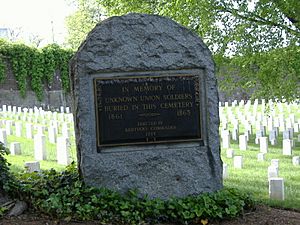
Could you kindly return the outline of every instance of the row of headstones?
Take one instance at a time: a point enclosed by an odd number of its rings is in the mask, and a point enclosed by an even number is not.
[[[234,114],[232,110],[234,110],[238,118],[242,123],[249,122],[254,125],[256,121],[262,121],[263,125],[266,126],[268,122],[268,130],[272,130],[273,126],[280,127],[281,131],[285,130],[284,124],[286,121],[287,128],[291,127],[290,123],[295,123],[295,115],[292,114],[292,108],[297,111],[299,106],[296,102],[292,104],[281,103],[277,103],[275,108],[271,100],[266,106],[264,99],[262,100],[261,109],[260,111],[257,110],[258,106],[258,100],[255,100],[252,110],[250,109],[251,101],[249,100],[245,106],[243,99],[237,108],[235,102],[232,103],[233,107],[228,107],[228,103],[225,103],[225,107],[220,107],[220,115],[221,121],[226,123],[228,118],[234,124],[236,119]],[[290,114],[288,118],[284,118],[283,110],[284,106],[288,109],[289,114]],[[265,116],[265,108],[268,107],[267,116]],[[279,114],[276,118],[276,111],[279,107]],[[226,109],[226,115],[224,112]],[[300,123],[300,119],[299,121],[298,123]]]
[[[287,131],[292,128],[295,132],[299,132],[300,128],[300,120],[299,118],[297,123],[295,117],[293,114],[289,115],[293,117],[285,118],[287,119],[276,117],[274,118],[269,116],[267,120],[265,116],[264,115],[263,119],[259,118],[256,116],[252,116],[252,118],[248,118],[241,116],[240,115],[238,119],[233,116],[228,116],[229,118],[227,119],[227,115],[222,114],[220,117],[221,119],[221,126],[223,130],[228,129],[230,123],[233,127],[233,129],[237,134],[239,131],[242,124],[245,129],[245,130],[251,133],[253,133],[253,129],[256,128],[256,130],[260,130],[265,133],[269,133],[277,131]]]
[[[70,143],[68,138],[62,136],[57,138],[56,151],[57,163],[63,165],[68,165],[71,163],[70,148]],[[44,135],[43,135],[38,134],[34,136],[34,159],[39,161],[43,160],[47,160],[46,138]],[[10,154],[13,155],[20,155],[22,154],[21,145],[19,142],[11,142],[10,145]],[[1,139],[0,140],[2,143]]]
[[[72,114],[58,114],[55,112],[53,113],[48,111],[46,112],[39,108],[29,109],[29,113],[25,107],[23,110],[24,111],[22,114],[22,110],[19,106],[18,108],[9,106],[3,106],[3,110],[0,114],[3,117],[8,117],[19,120],[20,119],[31,122],[33,121],[44,124],[44,125],[34,125],[31,123],[26,123],[26,138],[30,139],[34,139],[34,156],[36,160],[46,160],[47,158],[45,146],[45,136],[42,134],[48,129],[48,138],[50,143],[56,143],[57,149],[57,162],[60,164],[67,165],[71,162],[69,150],[70,125],[73,120]],[[22,121],[4,120],[0,120],[0,128],[5,127],[2,129],[0,129],[0,141],[4,143],[7,147],[7,135],[12,135],[13,131],[12,127],[15,126],[15,135],[21,138],[22,134]],[[10,151],[12,155],[21,154],[21,147],[20,143],[16,142],[12,142],[10,145]],[[64,121],[67,117],[67,122],[63,122],[61,126],[61,130],[62,136],[58,138],[59,132],[58,134],[59,126],[59,121]],[[44,126],[48,123],[43,123],[44,119],[50,119],[52,118],[56,120],[50,120],[49,126]],[[33,135],[34,129],[37,131],[37,135]],[[69,108],[66,108],[67,113]]]
[[[284,200],[284,179],[279,177],[279,160],[277,159],[273,159],[271,160],[271,164],[268,168],[268,172],[267,170],[268,175],[269,187],[269,195],[270,199]],[[233,159],[233,167],[237,169],[242,169],[243,167],[243,160],[242,156],[234,156]],[[227,164],[223,164],[223,179],[226,179],[228,176],[228,166]],[[300,157],[298,156],[294,156],[292,162],[293,160],[293,165],[298,166],[300,165]],[[227,158],[229,155],[230,159],[233,154],[232,151],[228,151],[230,152],[227,152]],[[264,157],[258,156],[258,160],[264,160]],[[261,154],[265,154],[263,153],[258,153]]]
[[[285,107],[288,111],[289,112],[291,111],[292,107],[297,107],[298,105],[297,101],[295,101],[292,103],[272,102],[274,101],[270,99],[267,103],[265,99],[261,99],[261,107],[263,111],[266,108],[267,104],[272,111],[274,108],[278,108],[280,112],[283,112],[283,110]],[[223,107],[224,106],[225,108],[232,107],[245,107],[249,108],[252,105],[252,101],[250,100],[244,101],[246,100],[242,100],[238,102],[237,100],[234,100],[230,106],[229,102],[223,102],[225,103],[219,102],[219,107]],[[257,99],[255,99],[253,103],[253,108],[256,109],[259,104],[259,100]],[[277,107],[274,106],[276,105]]]
[[[238,113],[238,118],[237,120],[229,107],[228,102],[225,102],[225,108],[228,108],[227,115],[224,116],[222,107],[220,111],[220,116],[224,131],[221,132],[223,148],[227,149],[226,154],[228,158],[234,158],[233,162],[234,168],[242,168],[243,163],[242,156],[234,156],[234,150],[230,149],[230,133],[228,130],[228,120],[231,120],[231,124],[233,125],[232,136],[232,140],[239,140],[239,148],[242,150],[246,150],[249,137],[252,133],[252,124],[255,124],[257,130],[256,134],[255,143],[260,145],[260,153],[258,153],[258,160],[265,160],[265,155],[268,151],[268,138],[272,145],[276,144],[279,131],[283,131],[283,155],[291,155],[292,153],[291,149],[293,144],[293,132],[299,132],[300,119],[296,124],[294,115],[290,115],[286,120],[281,114],[279,117],[275,117],[275,112],[272,101],[269,102],[270,110],[272,112],[272,116],[264,117],[263,113],[257,112],[258,100],[255,100],[252,113],[250,111],[251,100],[246,103],[243,100],[239,102],[235,101],[232,103],[232,107],[238,106],[245,109],[246,115],[237,109]],[[274,159],[270,161],[272,165],[268,167],[269,193],[269,197],[272,199],[284,200],[284,179],[278,177],[279,173],[279,160]],[[239,135],[239,119],[246,129],[245,135]],[[294,166],[299,166],[300,156],[293,156],[292,162]],[[223,164],[223,178],[228,177],[228,168],[227,164]],[[265,101],[262,100],[261,110],[264,111],[266,107]],[[283,113],[283,104],[278,104],[279,112]],[[268,128],[269,134],[269,139],[266,135],[266,127]],[[291,111],[291,104],[287,107],[289,114]],[[297,139],[300,141],[300,134]],[[293,104],[293,106],[297,106],[297,104]]]
[[[246,109],[245,112],[238,111],[236,116],[231,110],[227,110],[225,113],[224,110],[220,109],[220,114],[221,124],[223,129],[228,129],[229,124],[233,125],[233,129],[234,127],[238,132],[240,124],[243,125],[246,130],[251,130],[255,127],[260,130],[263,126],[265,130],[269,132],[275,129],[273,128],[278,126],[279,131],[284,131],[289,128],[293,128],[297,133],[299,130],[300,119],[296,119],[294,114],[289,114],[287,118],[282,114],[276,115],[265,115],[265,113],[258,112],[254,113]]]
[[[48,125],[50,121],[73,123],[73,114],[59,113],[49,111],[45,111],[41,110],[43,111],[37,111],[38,113],[29,114],[25,112],[19,114],[15,114],[6,112],[1,112],[0,110],[0,117],[4,120],[9,120],[26,122],[40,124],[44,125]]]
[[[8,120],[24,122],[33,123],[35,124],[48,125],[50,121],[56,121],[59,123],[65,122],[68,123],[73,123],[73,115],[71,114],[57,114],[49,115],[53,113],[51,112],[46,114],[41,116],[42,115],[37,115],[33,114],[33,115],[26,114],[24,113],[19,115],[17,114],[13,115],[15,114],[4,113],[0,112],[0,118],[3,120]]]
[[[43,135],[47,129],[48,132],[48,138],[50,143],[56,143],[57,136],[61,133],[65,137],[69,138],[72,136],[74,136],[74,132],[71,132],[71,128],[70,127],[72,124],[65,122],[61,123],[60,125],[58,121],[50,121],[49,126],[39,125],[34,125],[31,123],[25,123],[25,128],[26,133],[25,138],[29,139],[33,139],[34,131],[35,130],[37,134]],[[22,128],[24,125],[24,123],[23,123],[19,121],[16,122],[11,120],[0,120],[0,132],[1,130],[5,130],[6,134],[7,135],[11,135],[15,134],[15,136],[20,137],[22,137]],[[13,126],[15,127],[13,133]]]
[[[29,109],[25,107],[25,108],[15,106],[7,105],[2,105],[2,110],[1,110],[2,112],[17,113],[28,112],[32,114],[34,112],[36,113],[38,111],[43,111],[43,108],[41,107],[36,107],[36,106],[33,108],[29,108]],[[63,113],[70,113],[70,107],[66,107],[62,106],[60,108],[60,112]]]
[[[265,153],[269,152],[268,151],[268,141],[270,141],[272,145],[276,144],[277,142],[277,137],[276,135],[274,140],[272,136],[266,137],[262,136],[263,134],[261,131],[256,133],[255,143],[260,145],[260,152]],[[292,155],[292,149],[294,145],[293,134],[288,133],[288,134],[283,133],[283,155]],[[221,133],[222,144],[222,148],[225,149],[229,149],[230,147],[230,142],[231,138],[230,131],[228,130],[223,130]],[[238,138],[239,145],[239,149],[242,150],[247,150],[248,148],[249,135],[248,133],[243,135],[239,135],[239,140]],[[298,136],[298,140],[300,143],[300,133]],[[289,133],[292,130],[290,129]],[[258,135],[256,134],[261,133]]]
[[[226,157],[229,158],[233,158],[233,164],[234,168],[242,169],[243,167],[243,157],[241,156],[236,156],[234,150],[230,149],[227,149],[226,153]],[[299,166],[300,164],[300,156],[293,156],[291,161],[294,166]],[[257,156],[257,160],[260,161],[264,161],[266,153],[258,153]],[[270,164],[275,165],[277,161],[277,169],[279,166],[279,161],[278,159],[274,159],[270,161],[273,162]]]
[[[5,109],[7,108],[3,106],[4,112],[0,110],[0,119],[5,120],[13,120],[13,126],[15,122],[18,123],[22,123],[20,122],[27,123],[32,123],[41,125],[47,127],[53,126],[58,130],[60,122],[61,123],[67,123],[69,127],[70,126],[73,125],[73,115],[69,113],[60,113],[48,111],[45,111],[41,108],[38,109],[36,106],[34,109],[29,109],[29,114],[27,108],[23,109],[24,113],[20,107],[18,107],[18,111],[14,111],[10,112],[10,111]],[[11,124],[7,124],[8,127],[7,130],[8,135],[10,132],[9,128]],[[16,131],[16,134],[19,134],[21,132]],[[1,120],[0,122],[0,128],[1,126]],[[69,109],[68,107],[65,109]]]

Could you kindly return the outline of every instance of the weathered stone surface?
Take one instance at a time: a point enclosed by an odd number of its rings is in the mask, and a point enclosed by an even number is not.
[[[137,188],[141,194],[147,194],[151,197],[167,198],[171,196],[181,196],[216,191],[222,187],[222,163],[220,157],[220,147],[218,129],[219,125],[218,108],[218,97],[214,67],[214,63],[210,52],[199,37],[185,28],[171,20],[163,17],[143,14],[130,14],[123,16],[110,18],[100,23],[91,31],[86,40],[81,46],[71,62],[71,77],[73,101],[73,110],[75,119],[76,141],[78,155],[79,169],[86,183],[96,186],[102,186],[117,190],[123,193],[130,189]],[[100,153],[97,153],[95,112],[93,79],[98,77],[147,76],[166,74],[191,74],[199,76],[205,84],[200,94],[203,101],[201,117],[203,133],[203,143],[195,141],[191,142],[144,145],[130,145],[104,148]]]
[[[26,209],[27,211],[28,206],[26,202],[22,201],[17,201],[14,206],[10,211],[8,214],[8,216],[18,216],[22,214]]]

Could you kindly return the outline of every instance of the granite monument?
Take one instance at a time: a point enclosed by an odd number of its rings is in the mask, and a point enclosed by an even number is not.
[[[174,196],[181,197],[189,195],[215,191],[222,188],[222,162],[220,158],[218,99],[216,78],[214,74],[214,64],[211,53],[200,38],[186,28],[167,18],[155,15],[139,14],[133,14],[108,18],[97,25],[88,35],[71,61],[70,66],[74,118],[79,171],[82,177],[87,184],[99,187],[106,187],[124,193],[131,189],[138,189],[141,194],[146,194],[152,198],[160,197],[164,199]]]

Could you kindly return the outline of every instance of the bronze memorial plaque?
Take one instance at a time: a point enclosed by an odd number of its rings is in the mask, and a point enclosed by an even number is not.
[[[128,145],[135,144],[143,144],[200,140],[202,139],[201,129],[200,104],[200,86],[199,77],[195,75],[167,75],[165,76],[129,77],[103,78],[95,78],[94,82],[96,121],[97,142],[98,150],[106,146]]]

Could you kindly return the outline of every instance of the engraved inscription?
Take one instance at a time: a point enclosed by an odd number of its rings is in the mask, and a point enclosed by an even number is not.
[[[147,77],[127,77],[108,79],[94,78],[94,84],[96,111],[97,143],[98,147],[107,146],[133,144],[143,144],[159,142],[168,142],[201,139],[200,97],[199,96],[200,90],[199,77],[195,75],[171,75],[167,76]]]

